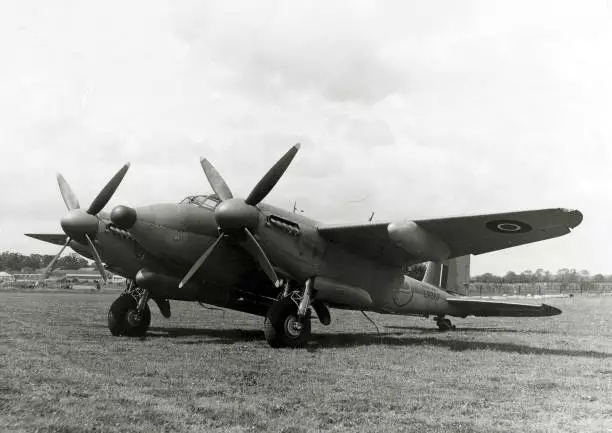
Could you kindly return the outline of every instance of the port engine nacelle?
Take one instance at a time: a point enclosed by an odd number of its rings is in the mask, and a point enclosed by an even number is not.
[[[440,261],[449,258],[451,252],[449,246],[443,241],[434,235],[428,232],[413,221],[406,220],[406,221],[390,223],[387,228],[390,238],[401,248],[410,253],[423,259],[423,261]]]

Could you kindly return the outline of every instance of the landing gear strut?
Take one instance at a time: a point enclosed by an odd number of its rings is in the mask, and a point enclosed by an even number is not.
[[[449,319],[444,318],[444,316],[437,316],[435,319],[436,323],[439,328],[440,331],[444,331],[455,330],[456,328]]]
[[[108,326],[110,331],[113,336],[144,336],[149,328],[151,317],[150,310],[147,303],[149,296],[149,291],[136,286],[130,281],[125,291],[114,301],[109,310],[108,315]]]
[[[276,348],[283,347],[290,347],[295,348],[305,346],[309,339],[311,334],[310,309],[310,303],[312,298],[313,282],[313,278],[309,278],[306,283],[303,292],[295,291],[288,294],[288,296],[283,296],[272,305],[267,314],[264,324],[264,333],[269,345]]]

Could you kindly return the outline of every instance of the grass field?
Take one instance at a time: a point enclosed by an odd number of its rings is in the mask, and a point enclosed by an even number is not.
[[[261,318],[228,311],[205,310],[196,304],[174,302],[172,320],[163,319],[153,304],[153,325],[146,339],[112,338],[106,327],[107,310],[117,293],[26,293],[0,292],[0,432],[107,432],[218,431],[307,432],[311,431],[418,432],[612,432],[612,329],[609,325],[612,297],[576,297],[549,301],[563,310],[563,315],[538,319],[490,318],[455,319],[458,331],[440,334],[431,319],[373,315],[381,334],[360,313],[332,311],[333,323],[328,328],[313,322],[314,338],[306,350],[272,350],[263,339]]]

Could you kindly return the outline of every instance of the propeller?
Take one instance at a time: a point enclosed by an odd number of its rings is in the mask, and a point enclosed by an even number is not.
[[[278,182],[294,158],[301,146],[298,142],[286,152],[268,171],[255,186],[246,199],[234,198],[230,189],[222,177],[212,164],[203,157],[200,162],[206,176],[214,192],[222,201],[215,209],[214,218],[221,233],[217,240],[201,255],[178,285],[181,289],[206,261],[221,242],[225,236],[235,239],[253,258],[276,287],[280,286],[280,281],[273,267],[261,246],[254,237],[253,232],[257,227],[260,212],[256,206],[265,198]]]
[[[106,282],[106,276],[102,262],[99,254],[92,239],[97,234],[98,228],[98,219],[96,216],[108,202],[118,187],[130,166],[127,162],[109,181],[92,202],[87,211],[81,209],[78,199],[62,175],[58,173],[57,176],[58,185],[63,199],[69,212],[61,218],[61,226],[68,237],[65,243],[58,253],[51,261],[45,269],[36,284],[37,285],[49,276],[62,253],[73,239],[82,244],[88,244],[94,258],[99,272],[104,281]]]

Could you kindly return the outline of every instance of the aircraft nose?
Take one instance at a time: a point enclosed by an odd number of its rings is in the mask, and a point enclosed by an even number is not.
[[[136,222],[137,218],[137,214],[135,209],[122,205],[114,207],[111,213],[111,221],[119,228],[124,230],[128,230],[133,227]]]

